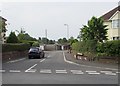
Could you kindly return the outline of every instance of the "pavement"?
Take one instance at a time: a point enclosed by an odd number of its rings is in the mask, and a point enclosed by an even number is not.
[[[20,57],[23,59],[18,59],[13,61],[9,61],[4,63],[2,63],[2,69],[0,69],[0,71],[2,74],[2,84],[118,84],[118,75],[120,72],[118,72],[118,70],[117,65],[108,65],[104,64],[92,63],[85,61],[78,61],[74,59],[71,55],[65,51],[46,51],[45,54],[45,58],[41,59],[28,59],[28,57]]]

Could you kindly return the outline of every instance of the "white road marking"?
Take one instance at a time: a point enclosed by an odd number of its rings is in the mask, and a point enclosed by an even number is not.
[[[22,71],[18,70],[9,70],[9,72],[16,73],[20,73]]]
[[[74,74],[84,74],[84,72],[71,72]]]
[[[99,75],[101,73],[93,72],[88,72],[88,74],[93,75]]]
[[[10,61],[6,62],[8,63],[12,63],[24,60],[27,58],[23,58],[21,59]]]
[[[67,73],[66,70],[56,70],[56,73]]]
[[[66,58],[64,53],[63,51],[64,61],[71,64],[79,65],[79,64],[66,60]]]
[[[87,72],[94,73],[98,71],[96,71],[85,71]]]
[[[80,70],[69,70],[74,74],[83,74],[85,73]]]
[[[27,72],[36,72],[36,69],[31,69],[33,68],[38,65],[36,64],[32,66],[28,69],[24,71]]]
[[[24,71],[28,73],[32,73],[36,72],[36,69],[30,69],[32,70]]]
[[[41,68],[40,73],[52,73],[51,70],[47,69],[42,69]]]
[[[0,74],[1,73],[5,72],[5,70],[0,70]]]
[[[43,59],[39,62],[41,62],[45,61],[45,59]]]
[[[91,66],[78,64],[74,62],[67,60],[65,56],[65,53],[63,51],[64,61],[68,63],[73,64],[84,67],[90,67],[102,69],[108,69],[113,70],[117,70],[119,69],[111,68],[107,68],[101,67]]]
[[[118,75],[115,73],[104,73],[107,75]]]
[[[99,71],[102,73],[112,73],[112,71]]]

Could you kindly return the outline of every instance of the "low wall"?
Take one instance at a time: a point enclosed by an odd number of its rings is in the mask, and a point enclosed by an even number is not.
[[[28,53],[27,55],[28,51],[13,51],[11,52],[6,52],[2,53],[2,61],[4,62],[12,60],[19,59],[25,57],[27,57]]]

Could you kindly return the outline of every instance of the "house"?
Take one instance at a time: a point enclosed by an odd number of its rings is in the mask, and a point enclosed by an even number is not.
[[[108,30],[108,35],[107,33],[108,39],[109,40],[120,40],[120,4],[119,6],[113,9],[102,16],[103,20],[104,20],[104,24],[108,26],[106,27]]]
[[[6,27],[6,23],[4,22],[8,21],[4,18],[0,16],[0,43],[5,43],[6,39],[5,35],[6,37],[6,30],[7,32],[5,25]]]

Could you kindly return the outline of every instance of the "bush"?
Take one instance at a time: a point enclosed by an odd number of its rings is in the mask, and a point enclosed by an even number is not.
[[[31,45],[34,47],[39,47],[39,42],[35,42]]]
[[[19,41],[16,35],[15,36],[15,32],[11,32],[8,38],[7,39],[7,43],[19,43]]]
[[[100,53],[106,53],[107,56],[120,56],[120,40],[117,40],[113,41],[109,41],[105,43],[101,44],[98,44],[97,48],[97,52]]]
[[[30,44],[18,43],[20,44],[16,43],[18,44],[14,44],[10,43],[12,44],[8,43],[10,44],[2,44],[2,52],[6,52],[15,51],[24,51],[29,49],[30,48]]]
[[[32,45],[35,41],[30,41],[24,40],[20,40],[21,43],[30,44],[31,47]]]
[[[86,40],[88,41],[84,41],[73,43],[72,48],[77,51],[84,53],[85,52],[96,52],[96,46],[97,48],[96,44],[97,44],[95,40]]]

